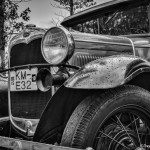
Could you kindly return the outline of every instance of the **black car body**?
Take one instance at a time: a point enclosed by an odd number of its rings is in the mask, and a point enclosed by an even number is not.
[[[0,137],[1,145],[8,148],[20,148],[20,143],[23,148],[30,146],[33,150],[35,145],[41,150],[52,146],[47,144],[54,144],[77,148],[93,147],[95,149],[146,149],[150,144],[150,103],[149,99],[150,83],[149,79],[150,73],[150,65],[149,61],[150,55],[150,36],[149,32],[150,28],[150,17],[149,0],[121,0],[116,0],[96,6],[76,14],[65,19],[60,27],[53,27],[48,30],[29,26],[11,40],[9,47],[9,68],[5,70],[9,72],[8,86],[9,114],[9,118],[8,122],[9,129],[5,136],[9,136],[10,138]],[[145,20],[141,26],[137,26],[141,19]],[[136,11],[141,17],[135,18]],[[126,10],[130,10],[128,16],[124,11],[129,12]],[[120,20],[124,17],[123,24]],[[100,21],[103,19],[103,27]],[[18,139],[27,140],[22,142]],[[116,22],[113,25],[111,21]]]

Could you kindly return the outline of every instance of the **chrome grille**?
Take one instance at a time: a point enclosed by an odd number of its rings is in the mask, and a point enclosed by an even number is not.
[[[40,118],[40,116],[44,108],[51,96],[51,92],[50,91],[46,92],[42,92],[38,90],[39,91],[35,91],[17,92],[10,92],[11,111],[13,117],[16,117],[30,119],[36,119]],[[32,40],[29,44],[24,43],[20,43],[16,45],[13,46],[10,53],[10,67],[23,65],[30,64],[35,64],[46,63],[41,53],[41,38],[40,38]]]

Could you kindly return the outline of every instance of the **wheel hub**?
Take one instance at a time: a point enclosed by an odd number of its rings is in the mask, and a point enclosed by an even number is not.
[[[115,133],[117,134],[114,136],[114,140],[112,140],[110,144],[109,149],[112,149],[117,150],[122,148],[122,146],[123,145],[130,148],[130,149],[134,149],[134,147],[138,145],[137,137],[136,133],[130,130],[123,131],[121,130]],[[134,141],[135,145],[133,143]],[[113,142],[116,141],[118,142]],[[121,146],[120,143],[122,144]]]
[[[142,147],[139,147],[134,150],[146,150],[146,149]]]
[[[129,149],[134,149],[135,146],[139,145],[138,142],[137,138],[137,134],[133,131],[127,128],[128,129],[123,130],[120,126],[116,126],[116,125],[116,123],[114,127],[114,124],[107,129],[106,130],[110,132],[106,134],[112,135],[110,136],[114,138],[110,141],[109,146],[109,148],[107,149],[112,150],[112,149],[115,150],[120,150],[124,144],[125,147],[131,148]]]

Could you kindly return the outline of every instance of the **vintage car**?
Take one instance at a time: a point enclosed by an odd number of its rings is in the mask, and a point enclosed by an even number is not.
[[[145,150],[150,149],[150,65],[149,61],[150,55],[150,0],[115,0],[99,5],[93,7],[69,17],[62,22],[60,27],[53,27],[47,30],[32,26],[28,26],[11,40],[9,47],[9,68],[0,72],[8,72],[9,77],[8,86],[8,95],[9,117],[1,118],[0,126],[0,146],[17,150],[25,150],[30,149],[35,150],[47,150],[51,149],[56,150],[63,150],[78,148],[78,149],[99,150]]]

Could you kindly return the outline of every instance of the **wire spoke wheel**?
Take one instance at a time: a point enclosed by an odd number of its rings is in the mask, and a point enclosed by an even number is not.
[[[146,90],[136,86],[127,85],[113,89],[107,90],[105,93],[97,92],[85,98],[80,104],[74,111],[67,124],[62,137],[61,145],[66,146],[77,148],[84,148],[91,147],[95,150],[150,150],[150,92],[146,91]]]
[[[120,110],[120,112],[116,113],[107,119],[103,125],[98,132],[97,136],[95,140],[94,147],[97,150],[121,150],[137,150],[135,149],[141,150],[145,150],[150,144],[150,125],[146,124],[150,121],[143,112],[140,111],[140,107],[137,111],[137,106],[135,111],[134,108],[128,108]]]

